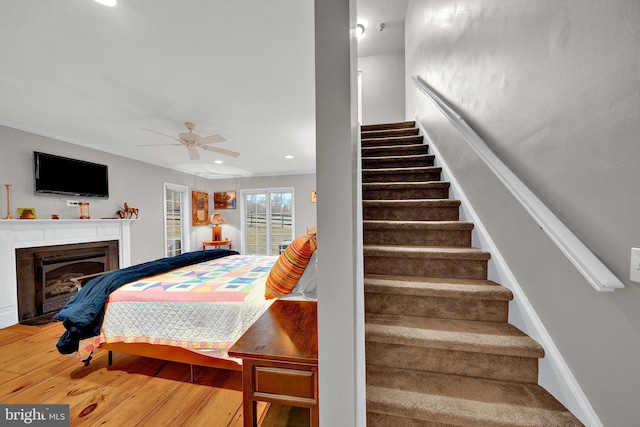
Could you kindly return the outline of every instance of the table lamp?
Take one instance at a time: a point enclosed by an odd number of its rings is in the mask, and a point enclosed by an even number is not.
[[[212,230],[212,241],[218,241],[222,240],[222,229],[221,224],[226,224],[226,221],[220,213],[212,213],[209,218],[209,222],[213,225]]]

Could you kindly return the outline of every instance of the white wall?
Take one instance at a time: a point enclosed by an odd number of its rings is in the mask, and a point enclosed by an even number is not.
[[[82,201],[90,201],[90,218],[115,217],[117,210],[122,209],[124,202],[139,209],[140,220],[131,225],[131,262],[134,264],[164,257],[163,182],[183,185],[195,190],[210,193],[210,212],[213,207],[212,192],[217,191],[237,191],[237,195],[244,188],[279,187],[293,187],[295,192],[296,234],[302,234],[307,226],[316,225],[315,204],[310,203],[309,192],[315,190],[315,174],[292,175],[226,180],[210,180],[79,146],[0,125],[0,180],[2,184],[0,196],[0,218],[6,217],[6,192],[3,184],[12,184],[11,193],[12,215],[16,218],[16,208],[21,207],[34,207],[38,218],[50,218],[51,214],[57,214],[62,218],[79,218],[78,207],[66,207],[66,200],[76,200],[77,198],[64,196],[34,195],[33,168],[33,150],[109,165],[110,199],[90,198]],[[232,239],[238,249],[240,224],[239,209],[224,211],[224,216],[231,224],[223,226],[225,235]],[[191,250],[201,249],[201,240],[209,240],[211,236],[211,226],[191,227]]]
[[[109,165],[110,199],[89,198],[81,201],[88,201],[90,205],[89,211],[91,218],[115,217],[117,210],[122,209],[124,202],[139,209],[140,220],[131,225],[131,262],[135,264],[164,256],[163,213],[163,182],[168,181],[177,184],[188,186],[193,182],[193,177],[189,175],[64,142],[6,127],[0,126],[0,182],[12,184],[11,202],[14,218],[18,207],[34,207],[38,218],[50,218],[51,214],[57,214],[62,218],[79,218],[78,207],[66,207],[66,200],[78,200],[78,198],[64,196],[34,195],[33,168],[33,150]],[[0,202],[1,210],[6,213],[5,191]]]
[[[640,230],[637,213],[640,209],[640,147],[637,136],[640,132],[640,80],[638,23],[640,19],[640,3],[633,1],[601,2],[597,0],[569,1],[424,0],[411,1],[406,15],[406,76],[418,75],[443,96],[473,126],[499,156],[628,287],[608,294],[596,293],[489,172],[471,149],[465,146],[411,84],[407,85],[407,118],[418,116],[452,169],[601,420],[605,426],[635,426],[639,415],[640,371],[637,366],[640,344],[640,287],[629,281],[630,247],[640,245]]]
[[[207,187],[211,198],[212,192],[235,191],[237,199],[237,208],[232,210],[213,210],[213,202],[210,200],[210,212],[218,212],[222,214],[227,222],[223,226],[223,237],[228,237],[233,240],[234,249],[240,251],[241,247],[241,226],[242,220],[240,207],[242,190],[249,190],[279,188],[293,188],[294,194],[294,220],[295,226],[294,235],[299,236],[305,233],[307,227],[317,226],[316,209],[316,203],[311,203],[310,191],[316,191],[316,174],[305,174],[303,175],[289,175],[213,180],[207,180]],[[210,239],[212,229],[208,226],[198,231],[198,243],[204,237]]]
[[[404,93],[405,83],[405,64],[404,51],[357,58],[358,60],[358,67],[362,72],[362,124],[385,123],[403,121],[405,117],[405,97]]]

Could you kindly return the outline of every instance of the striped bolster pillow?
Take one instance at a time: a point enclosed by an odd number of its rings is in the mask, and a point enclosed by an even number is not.
[[[316,249],[316,233],[304,235],[296,238],[291,243],[279,257],[270,271],[266,281],[265,294],[266,299],[276,298],[289,293],[293,290],[304,271],[313,253]]]

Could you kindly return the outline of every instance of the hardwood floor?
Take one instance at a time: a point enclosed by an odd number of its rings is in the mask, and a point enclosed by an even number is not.
[[[0,330],[0,404],[68,404],[70,408],[70,426],[110,425],[119,426],[216,426],[242,427],[242,380],[240,372],[194,366],[194,383],[190,382],[190,366],[186,365],[114,352],[113,366],[107,367],[107,351],[97,350],[88,368],[76,358],[58,354],[55,344],[64,330],[61,323],[57,322],[42,326],[16,325]],[[262,427],[304,425],[304,416],[281,407],[273,407],[269,412],[267,403],[259,403],[258,412]]]

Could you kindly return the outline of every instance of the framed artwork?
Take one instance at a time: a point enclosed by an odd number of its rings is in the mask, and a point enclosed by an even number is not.
[[[19,220],[20,219],[36,219],[36,213],[34,208],[17,208]]]
[[[214,210],[229,209],[236,209],[236,192],[233,191],[229,192],[213,192],[214,198]]]
[[[207,225],[209,201],[208,200],[208,193],[195,191],[192,191],[192,226],[203,226]]]

